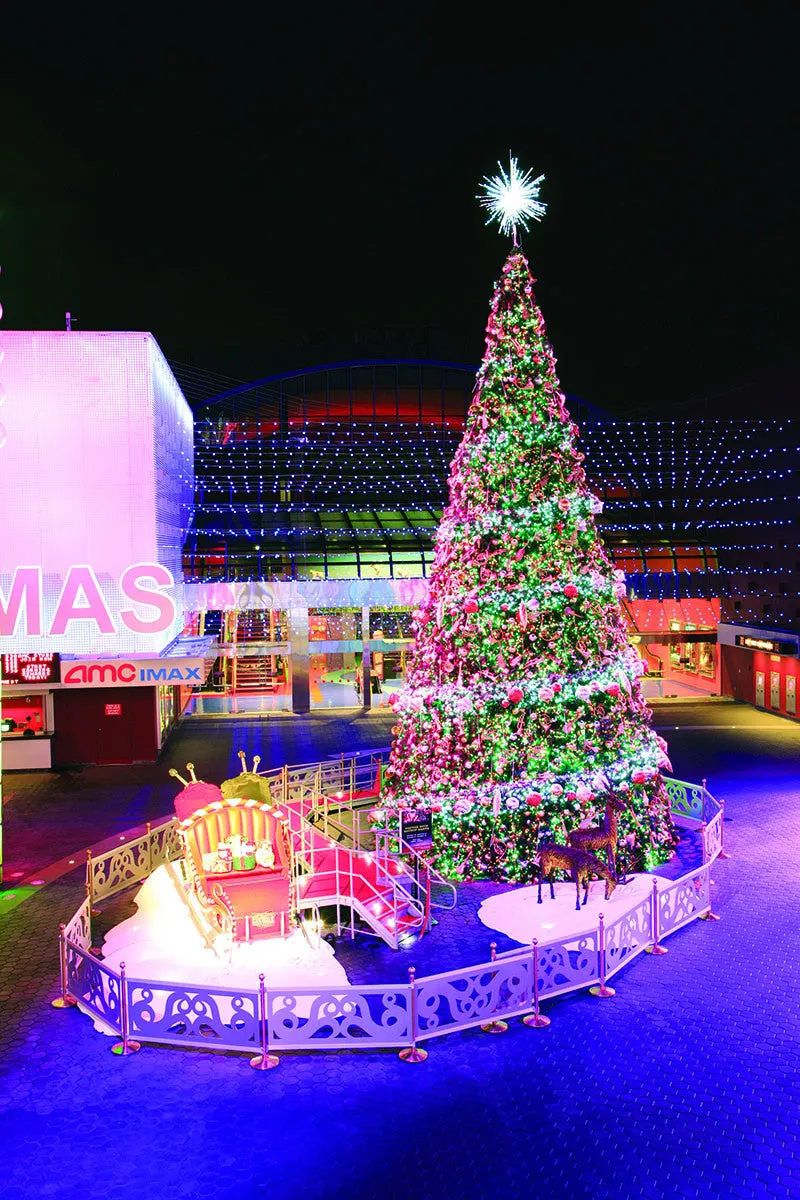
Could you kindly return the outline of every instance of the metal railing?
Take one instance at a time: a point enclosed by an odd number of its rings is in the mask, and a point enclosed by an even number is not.
[[[702,865],[671,882],[654,876],[653,891],[607,925],[601,913],[596,929],[496,954],[492,943],[490,961],[419,979],[411,967],[408,984],[350,985],[325,988],[265,988],[264,977],[251,989],[233,989],[126,977],[123,963],[118,973],[97,960],[90,952],[91,903],[89,894],[60,934],[61,996],[53,1003],[58,1007],[78,1005],[123,1040],[114,1046],[117,1053],[130,1053],[140,1042],[257,1052],[251,1066],[276,1065],[270,1050],[399,1049],[405,1061],[422,1062],[427,1055],[416,1043],[477,1025],[499,1032],[510,1017],[522,1016],[531,1027],[548,1023],[539,1012],[539,1001],[591,987],[595,995],[614,996],[606,982],[644,950],[664,954],[661,941],[696,918],[715,919],[711,904],[711,866],[724,853],[724,807],[702,786],[668,779],[672,813],[676,825],[701,830]],[[125,846],[108,854],[123,854],[120,864],[105,868],[102,879],[117,880],[121,891],[147,858],[140,850],[125,858]],[[167,859],[173,844],[165,834],[157,842]],[[151,838],[166,827],[145,834]]]

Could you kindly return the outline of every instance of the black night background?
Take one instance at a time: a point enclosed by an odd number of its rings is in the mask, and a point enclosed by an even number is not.
[[[507,246],[474,201],[479,181],[512,151],[523,166],[545,173],[546,218],[525,237],[565,390],[617,413],[656,417],[712,411],[790,414],[794,397],[798,253],[795,182],[796,108],[792,39],[776,8],[711,7],[694,12],[659,9],[630,22],[606,9],[586,25],[573,7],[558,17],[534,7],[467,18],[463,9],[439,7],[434,15],[393,8],[379,15],[265,12],[171,23],[105,11],[101,20],[72,12],[5,35],[2,56],[3,168],[0,183],[0,286],[5,328],[62,328],[69,309],[79,329],[151,329],[170,358],[236,381],[353,357],[425,357],[479,363],[487,302]]]

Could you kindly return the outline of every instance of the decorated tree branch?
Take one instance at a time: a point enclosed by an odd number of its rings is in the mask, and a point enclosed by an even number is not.
[[[588,490],[575,427],[567,411],[526,257],[517,244],[516,224],[541,216],[537,181],[518,173],[514,159],[509,174],[486,182],[484,203],[515,239],[493,296],[484,354],[463,438],[451,466],[448,503],[437,533],[428,600],[415,614],[416,642],[404,689],[397,695],[387,795],[391,807],[432,808],[434,815],[434,855],[439,871],[456,878],[530,879],[540,828],[566,843],[568,832],[602,813],[610,794],[625,800],[618,821],[618,863],[624,868],[653,864],[668,857],[675,841],[660,771],[668,764],[665,742],[653,732],[639,682],[644,664],[629,645],[620,601],[625,593],[624,574],[613,567],[595,524],[603,504]]]

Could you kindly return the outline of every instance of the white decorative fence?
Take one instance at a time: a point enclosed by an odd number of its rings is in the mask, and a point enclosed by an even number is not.
[[[174,822],[168,822],[88,863],[86,898],[69,923],[60,927],[61,995],[54,1003],[60,1008],[77,1004],[122,1039],[113,1049],[129,1054],[140,1042],[252,1052],[254,1066],[275,1065],[269,1050],[401,1049],[407,1061],[420,1061],[425,1056],[416,1043],[459,1030],[491,1024],[494,1032],[509,1018],[535,1012],[538,1024],[538,1002],[589,987],[610,996],[605,983],[644,950],[659,952],[661,941],[697,917],[712,917],[710,867],[723,850],[723,806],[702,786],[671,779],[666,781],[675,825],[700,831],[703,863],[674,882],[655,877],[652,893],[604,927],[602,916],[596,930],[505,952],[480,964],[416,980],[413,967],[406,984],[287,989],[267,987],[263,975],[251,991],[125,977],[124,963],[118,973],[106,967],[90,952],[92,902],[123,890],[180,853]],[[304,766],[303,771],[319,787],[321,770]],[[287,786],[287,769],[276,773],[276,785]],[[289,776],[289,787],[307,786],[306,779]],[[327,785],[339,784],[344,767],[334,763],[338,773]]]

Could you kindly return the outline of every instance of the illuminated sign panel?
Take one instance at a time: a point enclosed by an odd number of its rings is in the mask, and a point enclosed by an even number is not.
[[[0,334],[0,381],[4,390],[3,418],[6,434],[0,466],[0,650],[92,655],[158,654],[181,629],[181,550],[191,511],[193,487],[193,432],[191,411],[152,335],[143,333],[25,332],[3,330]]]
[[[747,635],[736,635],[735,641],[736,645],[741,647],[765,652],[776,655],[797,655],[797,644],[792,641]]]
[[[16,654],[12,653],[0,655],[0,669],[3,684],[9,685],[38,683],[42,684],[57,683],[60,679],[60,656],[54,653],[28,653]]]
[[[61,682],[63,686],[93,687],[170,685],[175,686],[199,686],[204,682],[207,672],[205,658],[166,657],[149,660],[139,659],[90,660],[84,661],[65,660],[61,666]]]

